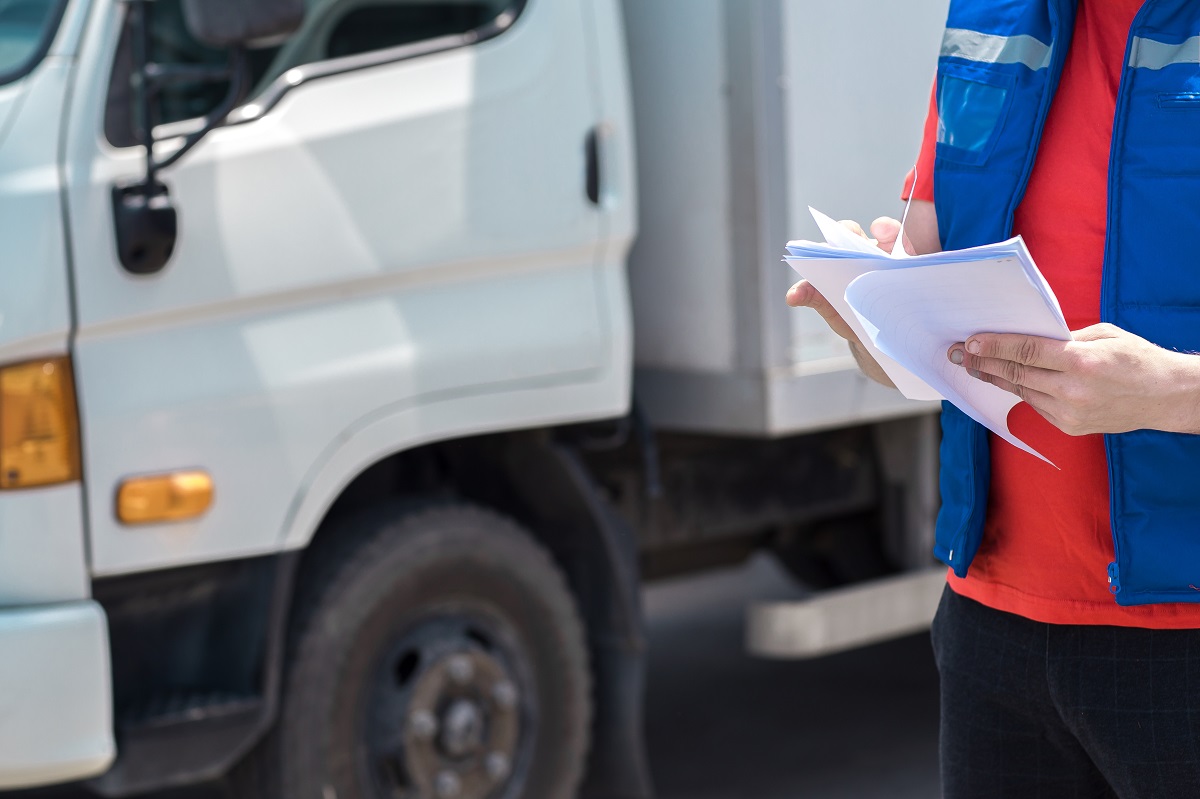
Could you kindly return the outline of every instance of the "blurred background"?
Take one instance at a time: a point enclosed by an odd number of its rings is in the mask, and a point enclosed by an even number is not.
[[[6,795],[300,799],[594,799],[936,796],[937,687],[926,634],[945,576],[930,554],[937,503],[938,405],[907,400],[861,376],[845,346],[812,311],[786,308],[785,242],[818,235],[807,206],[860,222],[901,213],[899,189],[918,149],[947,1],[797,0],[0,0],[0,652],[0,791]]]

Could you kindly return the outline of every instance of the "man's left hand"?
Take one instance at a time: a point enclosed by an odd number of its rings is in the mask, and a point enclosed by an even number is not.
[[[991,383],[1020,397],[1058,428],[1070,435],[1125,432],[1138,429],[1153,429],[1200,434],[1200,356],[1172,352],[1110,324],[1099,324],[1074,332],[1073,342],[1013,334],[978,334],[949,348],[950,362],[961,365],[974,378]]]

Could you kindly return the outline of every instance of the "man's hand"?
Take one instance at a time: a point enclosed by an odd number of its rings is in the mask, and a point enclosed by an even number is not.
[[[951,362],[963,366],[971,376],[1016,394],[1062,431],[1071,435],[1125,432],[1138,429],[1151,429],[1200,434],[1200,356],[1181,354],[1161,348],[1138,336],[1106,323],[1076,331],[1074,342],[1011,334],[979,334],[952,346],[947,354]]]
[[[827,300],[807,280],[801,280],[792,286],[786,294],[786,303],[793,307],[809,307],[817,311],[835,333],[849,342],[851,350],[859,366],[866,375],[886,386],[893,386],[892,381],[865,349],[852,329]],[[894,219],[882,217],[871,224],[871,233],[878,247],[890,253],[900,232],[901,223]],[[863,238],[869,238],[859,224],[853,221],[844,220],[840,223]],[[905,248],[911,255],[916,253],[906,235]]]

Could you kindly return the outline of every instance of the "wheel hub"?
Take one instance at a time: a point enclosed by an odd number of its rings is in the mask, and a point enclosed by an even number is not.
[[[447,651],[427,661],[415,679],[403,705],[402,750],[394,756],[401,762],[401,787],[410,789],[414,796],[442,799],[484,799],[500,795],[498,790],[511,775],[521,739],[522,714],[520,690],[502,661],[488,652],[468,645]]]
[[[484,737],[484,710],[472,699],[457,699],[450,703],[442,715],[441,734],[439,741],[441,750],[451,758],[460,759],[472,755],[482,746]]]

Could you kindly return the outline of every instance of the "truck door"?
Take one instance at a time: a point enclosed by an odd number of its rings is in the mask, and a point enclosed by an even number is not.
[[[601,279],[597,280],[601,213],[587,195],[587,145],[599,117],[588,77],[589,40],[582,0],[371,0],[311,0],[303,29],[280,48],[250,53],[256,91],[231,119],[161,176],[179,213],[179,238],[166,268],[152,275],[125,272],[115,252],[112,187],[144,173],[129,99],[129,45],[124,2],[101,0],[92,16],[66,150],[78,326],[75,354],[80,386],[94,570],[102,575],[276,550],[302,491],[339,441],[381,415],[522,388],[596,383],[612,358]],[[216,499],[207,513],[191,521],[124,526],[114,516],[114,492],[126,477],[198,469],[213,477]],[[190,38],[177,0],[151,2],[155,61],[206,64],[226,59]],[[210,83],[182,82],[165,87],[156,108],[160,134],[193,129],[225,89]],[[622,410],[610,397],[563,413],[566,417]],[[481,432],[506,422],[482,417],[456,420],[457,429]]]

